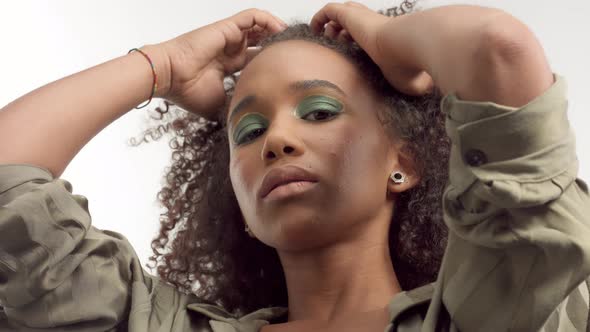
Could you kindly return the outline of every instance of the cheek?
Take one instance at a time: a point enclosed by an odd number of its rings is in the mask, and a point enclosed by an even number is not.
[[[375,124],[353,121],[340,130],[334,140],[329,153],[332,166],[335,171],[336,181],[339,192],[349,198],[342,197],[346,200],[363,198],[373,200],[377,199],[376,195],[381,195],[385,198],[387,182],[383,175],[386,162],[387,145],[388,143],[382,134],[381,129],[375,131]]]
[[[253,180],[257,178],[257,174],[254,174],[256,170],[256,166],[252,165],[253,161],[252,158],[247,158],[244,153],[241,151],[236,153],[232,153],[230,157],[230,163],[229,168],[230,178],[235,195],[241,205],[249,197],[251,197],[254,186]]]

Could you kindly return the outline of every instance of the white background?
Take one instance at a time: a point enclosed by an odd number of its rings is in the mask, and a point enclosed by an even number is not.
[[[160,42],[251,7],[267,9],[288,22],[296,19],[306,21],[328,1],[307,0],[289,1],[264,0],[168,1],[127,0],[123,1],[67,1],[63,0],[43,1],[20,0],[0,2],[0,107],[30,91],[50,82],[125,54],[131,48]],[[132,110],[106,128],[89,142],[72,161],[61,177],[73,183],[74,193],[87,196],[94,226],[119,232],[127,236],[144,265],[151,254],[150,243],[159,228],[158,216],[163,210],[157,204],[156,195],[161,185],[164,167],[169,164],[170,154],[167,135],[158,141],[131,148],[126,143],[128,138],[137,136],[145,127],[145,109]],[[569,88],[569,118],[577,137],[577,151],[580,162],[580,177],[590,181],[590,151],[587,147],[590,143],[590,104],[588,100],[590,85],[587,81],[590,74],[590,1],[583,0],[557,1],[553,0],[485,1],[442,1],[424,0],[418,3],[422,9],[453,3],[476,4],[504,9],[527,24],[541,41],[553,70],[566,78]],[[360,0],[374,10],[394,6],[399,1]]]

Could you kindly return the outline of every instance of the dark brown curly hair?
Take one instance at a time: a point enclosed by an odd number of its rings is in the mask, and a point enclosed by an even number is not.
[[[237,316],[264,307],[288,305],[286,282],[276,249],[248,236],[244,229],[244,221],[230,181],[229,170],[229,147],[225,117],[235,84],[240,76],[233,75],[226,78],[226,105],[218,112],[219,118],[213,121],[185,111],[164,100],[164,107],[156,107],[158,125],[143,132],[143,141],[129,140],[134,145],[158,139],[165,133],[172,136],[169,142],[172,153],[171,166],[165,170],[166,183],[158,194],[158,199],[166,211],[160,215],[161,228],[151,245],[154,254],[150,257],[151,269],[157,267],[158,277],[187,293],[193,293],[204,301],[220,305]],[[428,95],[417,97],[404,95],[388,84],[378,67],[356,43],[341,43],[323,36],[314,35],[307,24],[296,23],[280,33],[268,38],[261,43],[262,48],[287,40],[304,40],[322,45],[343,55],[359,68],[369,84],[383,97],[389,110],[379,115],[391,138],[406,142],[403,149],[414,158],[421,181],[417,186],[399,195],[395,205],[395,214],[391,222],[389,238],[390,253],[397,277],[403,290],[411,289],[436,280],[447,240],[447,230],[442,218],[442,194],[448,179],[448,162],[450,143],[445,131],[444,116],[440,109],[441,92],[436,89]],[[398,6],[379,13],[395,16],[411,11],[413,3],[405,2]]]

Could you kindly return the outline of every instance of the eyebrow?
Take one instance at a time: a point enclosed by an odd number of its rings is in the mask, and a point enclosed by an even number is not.
[[[347,96],[345,92],[339,87],[335,84],[329,81],[325,80],[313,79],[315,80],[303,80],[294,82],[289,85],[289,89],[298,92],[309,90],[318,87],[322,87],[331,89],[336,91],[342,95]],[[256,95],[248,95],[241,100],[234,108],[230,113],[229,122],[240,112],[246,108],[253,103],[256,99]]]

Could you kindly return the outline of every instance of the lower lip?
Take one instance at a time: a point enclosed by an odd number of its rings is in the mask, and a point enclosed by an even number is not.
[[[264,198],[265,201],[279,200],[290,197],[305,193],[311,189],[315,186],[317,182],[303,181],[295,181],[297,182],[292,182],[279,186],[275,188],[266,196]]]

